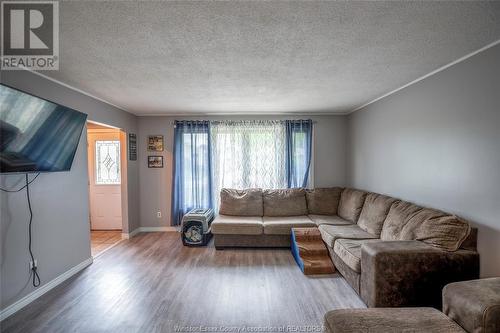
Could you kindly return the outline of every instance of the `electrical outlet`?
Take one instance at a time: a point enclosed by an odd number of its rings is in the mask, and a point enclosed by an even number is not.
[[[161,211],[158,211],[157,214],[157,218],[161,218],[162,216]]]

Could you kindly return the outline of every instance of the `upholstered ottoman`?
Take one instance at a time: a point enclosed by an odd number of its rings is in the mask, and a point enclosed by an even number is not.
[[[500,278],[484,279],[451,283],[445,286],[443,290],[443,312],[460,325],[467,331],[472,333],[496,333],[500,332]]]
[[[327,313],[324,320],[325,332],[336,333],[399,333],[403,332],[408,333],[464,333],[465,331],[457,324],[443,313],[433,308],[418,307],[420,308],[379,308],[357,309],[344,309],[334,310]]]

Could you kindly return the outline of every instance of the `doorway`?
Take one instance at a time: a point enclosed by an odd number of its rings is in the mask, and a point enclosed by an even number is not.
[[[125,136],[120,129],[92,122],[87,122],[89,198],[89,221],[91,236],[91,255],[96,257],[122,240],[123,218],[122,196],[124,183],[123,178],[123,172],[126,172]]]

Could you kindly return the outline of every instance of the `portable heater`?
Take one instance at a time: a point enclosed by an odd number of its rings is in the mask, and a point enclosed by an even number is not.
[[[197,208],[192,210],[185,214],[182,220],[181,227],[182,234],[181,235],[183,245],[188,246],[205,246],[211,238],[211,224],[214,218],[214,211],[210,209]]]

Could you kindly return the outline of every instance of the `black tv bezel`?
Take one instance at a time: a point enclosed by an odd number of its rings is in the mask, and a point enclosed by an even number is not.
[[[0,176],[14,175],[35,174],[44,173],[42,174],[65,172],[70,172],[73,166],[75,157],[78,150],[79,143],[81,139],[83,131],[85,129],[88,117],[88,114],[75,109],[39,96],[33,94],[12,86],[6,83],[0,82],[0,85],[20,92],[28,95],[45,101],[54,104],[71,110],[85,115],[85,122],[83,127],[79,135],[78,139],[78,143],[72,155],[72,161],[71,165],[69,169],[52,171],[36,171],[2,172],[0,170]]]

